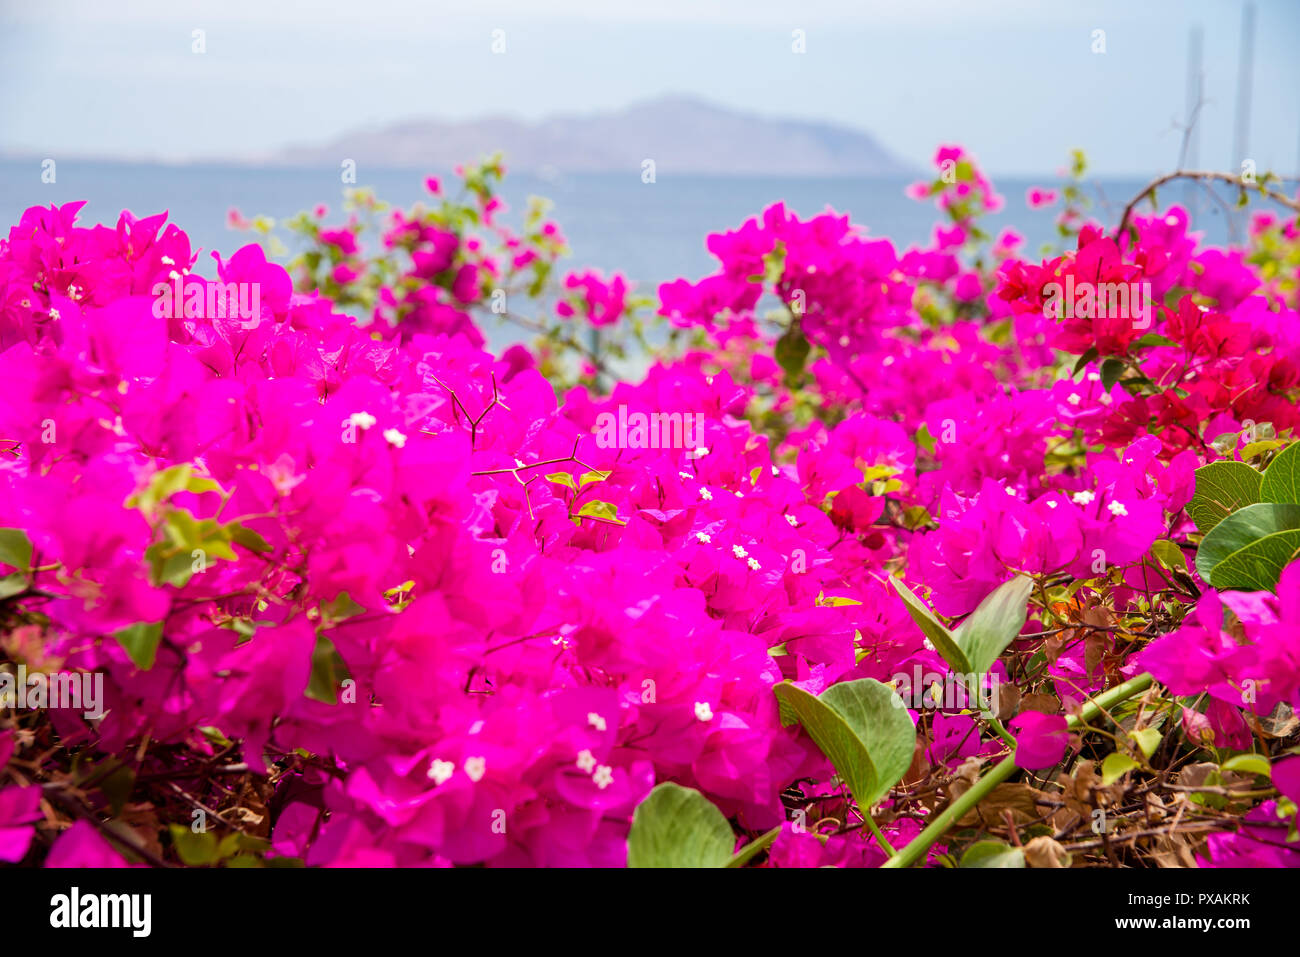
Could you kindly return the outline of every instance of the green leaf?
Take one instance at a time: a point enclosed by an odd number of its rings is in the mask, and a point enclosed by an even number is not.
[[[783,725],[788,726],[798,721],[844,779],[863,813],[867,813],[902,777],[911,763],[917,733],[902,701],[891,688],[873,679],[865,678],[833,685],[820,696],[815,696],[786,681],[775,687]]]
[[[1147,333],[1134,343],[1134,347],[1165,346],[1176,346],[1180,344],[1163,335],[1156,333]]]
[[[774,357],[789,379],[797,377],[803,370],[811,350],[810,344],[797,324],[792,326],[775,342]]]
[[[1196,569],[1203,579],[1217,589],[1274,590],[1282,570],[1300,547],[1300,505],[1260,503],[1242,508],[1221,521],[1202,541],[1196,556]]]
[[[1263,755],[1254,753],[1243,753],[1228,759],[1220,765],[1222,771],[1234,772],[1271,777],[1271,766],[1267,757]]]
[[[987,671],[1002,652],[1021,631],[1027,618],[1026,604],[1033,587],[1033,581],[1025,576],[1018,576],[1002,585],[984,599],[972,614],[953,634],[971,667],[967,670],[981,675]]]
[[[607,480],[612,473],[612,470],[605,471],[599,470],[591,470],[584,473],[580,478],[580,487],[584,487],[590,484]]]
[[[626,525],[625,521],[618,518],[616,505],[608,502],[597,500],[592,500],[585,503],[579,510],[578,515],[595,518],[620,525]]]
[[[657,785],[635,810],[627,841],[628,849],[627,866],[633,868],[723,868],[731,861],[735,838],[730,826],[720,810],[698,791],[669,782]]]
[[[1163,566],[1174,571],[1187,571],[1187,561],[1182,549],[1172,541],[1165,539],[1153,542],[1150,551],[1153,557]]]
[[[976,842],[969,847],[962,856],[959,868],[1025,868],[1024,851],[999,841],[985,840]]]
[[[346,665],[331,639],[323,633],[318,633],[312,655],[310,679],[304,693],[307,697],[332,706],[337,703],[337,692],[340,680],[348,674]]]
[[[1263,474],[1260,496],[1260,500],[1264,502],[1286,504],[1300,504],[1300,441],[1294,442],[1282,451],[1271,463]]]
[[[1108,392],[1120,378],[1126,368],[1122,360],[1112,357],[1103,361],[1100,371],[1102,386]]]
[[[733,855],[725,866],[729,868],[737,868],[742,867],[750,860],[769,847],[780,834],[782,829],[779,825],[743,847]]]
[[[28,588],[28,581],[24,572],[15,572],[6,576],[0,577],[0,601],[23,592]]]
[[[1137,744],[1143,755],[1149,760],[1159,745],[1162,737],[1161,732],[1155,728],[1145,728],[1137,731],[1130,731],[1129,735]]]
[[[33,551],[32,544],[25,533],[21,529],[13,528],[0,528],[0,562],[12,566],[25,573],[30,570]]]
[[[963,651],[950,631],[938,620],[927,606],[904,584],[898,578],[890,576],[890,582],[903,600],[911,617],[955,672],[962,674],[970,674],[973,670]]]
[[[138,623],[116,632],[113,636],[123,648],[138,668],[145,670],[151,669],[155,661],[157,649],[162,637],[162,621],[152,623]]]
[[[1072,376],[1077,376],[1084,368],[1098,357],[1098,351],[1096,347],[1091,347],[1082,355],[1078,359],[1072,371]]]
[[[1113,752],[1104,759],[1101,766],[1102,778],[1102,786],[1108,786],[1129,771],[1139,767],[1139,763],[1131,756],[1120,752]]]
[[[271,552],[271,546],[259,533],[235,521],[225,526],[232,540],[246,548],[256,552]]]
[[[171,824],[169,828],[172,836],[172,841],[182,862],[190,866],[201,866],[214,863],[218,860],[218,843],[216,835],[209,831],[195,833],[188,826],[180,824]]]
[[[566,486],[567,488],[578,488],[572,476],[566,472],[557,472],[544,475],[547,481]]]
[[[1262,479],[1261,473],[1242,462],[1220,461],[1198,468],[1195,472],[1195,495],[1185,508],[1200,532],[1207,534],[1227,516],[1244,507],[1260,502]]]
[[[930,432],[926,423],[922,423],[915,435],[915,440],[916,444],[933,455],[936,447],[936,442],[935,438]]]

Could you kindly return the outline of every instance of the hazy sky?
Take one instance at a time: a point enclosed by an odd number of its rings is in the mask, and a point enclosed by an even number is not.
[[[866,130],[903,159],[922,165],[940,142],[963,142],[994,174],[1048,174],[1060,167],[1071,147],[1083,146],[1098,174],[1149,174],[1174,167],[1186,108],[1188,35],[1194,23],[1203,26],[1206,104],[1199,124],[1201,166],[1237,169],[1243,157],[1290,176],[1300,168],[1300,1],[1258,0],[1252,108],[1246,157],[1232,156],[1242,3],[1237,0],[1077,0],[1035,3],[1027,0],[642,0],[461,0],[0,0],[0,151],[144,157],[257,156],[292,143],[322,142],[345,130],[420,116],[471,117],[502,113],[535,120],[552,113],[613,109],[666,93],[687,93],[750,112],[828,120]],[[806,31],[806,54],[792,53],[793,30]],[[194,29],[205,30],[206,53],[191,52]],[[1105,30],[1105,54],[1092,52],[1093,30]],[[492,31],[504,30],[505,53],[492,53]]]

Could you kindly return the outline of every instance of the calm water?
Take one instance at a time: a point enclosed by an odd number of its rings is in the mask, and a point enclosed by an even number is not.
[[[546,195],[573,251],[570,265],[616,269],[652,289],[657,283],[682,276],[696,279],[712,271],[715,263],[703,245],[706,234],[734,227],[779,199],[805,218],[829,207],[847,213],[873,235],[891,238],[899,248],[928,240],[938,215],[931,205],[910,200],[902,192],[908,181],[852,178],[820,179],[693,176],[662,176],[655,184],[642,184],[638,172],[631,174],[588,174],[544,180],[523,174],[507,176],[502,193],[512,211],[522,213],[527,195]],[[0,161],[0,235],[30,206],[87,199],[79,221],[113,223],[123,208],[141,216],[167,209],[195,246],[228,254],[250,240],[249,235],[226,228],[226,213],[233,206],[249,217],[261,213],[280,219],[323,202],[331,207],[331,221],[342,221],[342,190],[337,169],[275,169],[216,166],[172,166],[60,160],[55,184],[42,184],[39,161]],[[1003,212],[988,218],[994,231],[1011,224],[1028,240],[1026,252],[1037,253],[1043,243],[1056,241],[1051,210],[1028,211],[1024,199],[1027,186],[1055,186],[1049,177],[1036,180],[994,180],[1007,202]],[[357,184],[376,188],[380,198],[401,206],[425,197],[422,175],[414,171],[360,170]],[[1145,185],[1137,181],[1109,181],[1098,185],[1105,221],[1115,222],[1124,203]],[[1212,242],[1224,242],[1228,234],[1222,211],[1206,201],[1196,224]],[[1183,201],[1181,186],[1162,190],[1161,202]],[[211,259],[205,252],[198,263],[201,274],[212,275]]]

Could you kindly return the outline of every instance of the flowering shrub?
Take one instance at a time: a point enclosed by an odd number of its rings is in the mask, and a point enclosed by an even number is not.
[[[945,146],[933,181],[911,188],[945,216],[927,246],[901,250],[830,211],[804,220],[780,204],[707,242],[718,271],[662,285],[655,300],[594,269],[558,275],[566,241],[541,202],[505,226],[498,159],[462,171],[459,199],[431,178],[428,203],[403,212],[356,193],[341,224],[322,207],[287,224],[305,245],[286,270],[253,244],[217,261],[210,281],[178,226],[124,212],[115,227],[77,225],[78,204],[28,210],[0,244],[0,688],[0,860],[48,865],[842,865],[1296,864],[1300,611],[1300,457],[1294,450],[1300,377],[1297,223],[1259,216],[1245,249],[1205,249],[1180,208],[1133,218],[1116,234],[1087,219],[1069,185],[1060,230],[1071,247],[1045,262],[1021,258],[1016,234],[986,237],[978,221],[1002,202],[968,153]],[[537,341],[489,352],[483,330],[498,322],[530,329]],[[620,375],[613,361],[645,355],[657,341],[645,374]],[[1040,188],[1028,204],[1050,207],[1058,194]]]

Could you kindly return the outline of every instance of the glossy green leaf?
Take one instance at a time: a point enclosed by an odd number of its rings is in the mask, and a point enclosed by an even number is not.
[[[547,481],[562,485],[571,488],[578,488],[572,476],[566,472],[556,472],[544,475]]]
[[[1195,494],[1186,509],[1199,531],[1206,535],[1229,514],[1260,501],[1262,478],[1261,473],[1242,462],[1220,461],[1198,468],[1195,472]]]
[[[730,826],[720,810],[698,791],[669,782],[657,785],[635,810],[627,842],[628,850],[627,866],[637,868],[723,868],[731,861],[735,838]]]
[[[1187,571],[1187,561],[1182,549],[1175,543],[1167,539],[1162,539],[1152,543],[1150,550],[1153,557],[1163,566],[1173,571]]]
[[[1202,578],[1218,589],[1272,590],[1276,587],[1280,573],[1300,547],[1300,505],[1260,503],[1240,509],[1223,520],[1203,539],[1196,556],[1196,569]]]
[[[618,518],[616,505],[605,501],[594,500],[584,503],[577,515],[589,517],[624,526],[626,522]]]
[[[1266,756],[1255,753],[1243,753],[1228,759],[1220,765],[1222,771],[1266,776],[1271,778],[1271,766],[1269,760]]]
[[[1286,504],[1300,504],[1300,442],[1293,442],[1274,459],[1263,474],[1260,498],[1263,502]]]
[[[815,696],[786,681],[775,687],[783,725],[788,726],[798,721],[844,779],[863,813],[867,813],[902,777],[911,763],[917,733],[902,701],[891,688],[873,679],[859,679],[833,685],[820,696]]]

